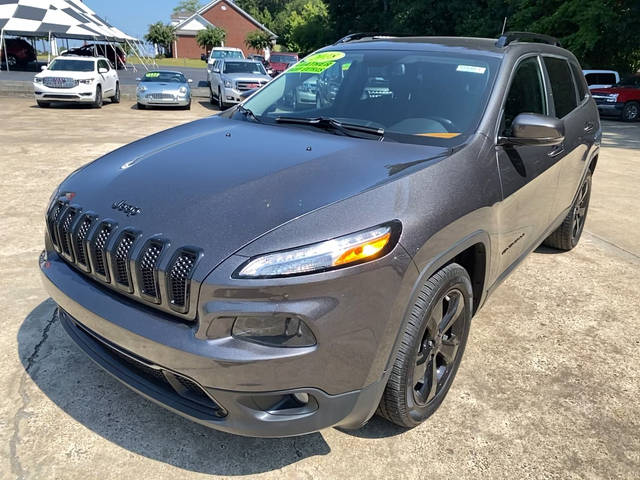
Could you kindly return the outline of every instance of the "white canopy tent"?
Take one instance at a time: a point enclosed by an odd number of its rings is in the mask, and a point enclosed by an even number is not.
[[[127,43],[144,65],[138,47],[141,41],[124,33],[101,18],[79,0],[0,0],[0,49],[6,50],[5,35],[28,37],[48,38],[51,46],[56,38],[100,41],[108,43],[114,48],[112,42]],[[56,47],[52,47],[50,51],[55,51]]]

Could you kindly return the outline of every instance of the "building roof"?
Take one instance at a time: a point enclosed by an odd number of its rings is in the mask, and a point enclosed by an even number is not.
[[[176,34],[183,35],[195,35],[199,31],[207,28],[208,27],[216,27],[211,22],[197,13],[195,13],[189,17],[179,22],[175,27]],[[200,28],[192,28],[195,24],[199,24]]]
[[[274,37],[278,37],[275,33],[271,31],[264,25],[232,1],[218,0],[214,0],[204,6],[194,14],[176,25],[176,31],[182,31],[187,32],[191,31],[183,28],[190,23],[189,22],[197,16],[206,22],[205,27],[209,25],[214,26],[205,19],[202,15],[203,14],[218,4],[224,1],[227,5],[235,10],[259,28],[266,32]]]

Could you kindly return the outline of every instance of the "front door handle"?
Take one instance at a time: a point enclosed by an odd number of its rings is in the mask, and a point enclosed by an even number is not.
[[[588,122],[586,122],[584,126],[584,132],[591,132],[595,127],[595,123],[590,121]]]
[[[549,151],[548,156],[551,157],[555,157],[563,153],[564,151],[564,145],[562,144],[560,144],[555,146]]]

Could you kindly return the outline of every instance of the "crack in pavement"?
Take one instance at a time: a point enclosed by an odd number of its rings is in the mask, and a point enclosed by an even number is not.
[[[17,479],[24,479],[24,471],[17,455],[17,447],[20,441],[19,430],[21,420],[26,417],[25,410],[28,403],[28,396],[25,391],[27,377],[36,360],[43,345],[48,338],[50,329],[58,317],[57,308],[46,323],[39,341],[35,346],[33,351],[30,356],[26,359],[24,371],[21,376],[18,391],[20,395],[22,403],[16,412],[13,419],[13,432],[9,442],[10,454],[11,468]]]

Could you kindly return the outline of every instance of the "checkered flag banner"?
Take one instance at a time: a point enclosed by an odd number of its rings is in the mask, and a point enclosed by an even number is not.
[[[79,0],[0,0],[0,28],[6,35],[29,36],[52,36],[64,38],[112,41],[136,41],[138,40],[124,33],[101,18]]]

